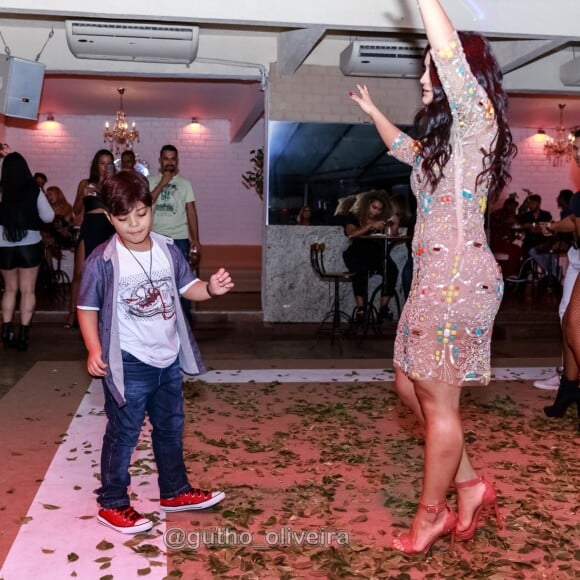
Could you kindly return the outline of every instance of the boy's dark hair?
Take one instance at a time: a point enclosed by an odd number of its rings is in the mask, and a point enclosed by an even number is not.
[[[48,180],[46,174],[45,174],[41,172],[36,172],[33,177],[35,181],[38,177],[43,178],[46,183]]]
[[[541,196],[537,194],[530,194],[527,199],[541,204],[542,200]]]
[[[115,174],[103,182],[101,196],[106,209],[113,216],[120,216],[128,214],[136,205],[137,203],[141,202],[148,207],[152,206],[152,199],[147,179],[141,174],[137,172],[124,171]]]
[[[131,157],[134,161],[136,158],[136,156],[133,150],[127,149],[122,152],[121,157]]]
[[[170,144],[167,144],[163,146],[160,151],[160,155],[161,157],[164,151],[169,151],[174,152],[178,157],[178,151],[176,147]]]

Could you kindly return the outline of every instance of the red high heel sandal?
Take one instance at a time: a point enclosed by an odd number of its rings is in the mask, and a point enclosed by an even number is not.
[[[481,503],[474,512],[470,525],[464,530],[460,530],[456,529],[455,536],[458,541],[467,541],[473,538],[484,509],[493,508],[495,512],[495,516],[498,529],[503,529],[503,524],[500,513],[495,488],[493,483],[488,481],[483,477],[477,477],[477,478],[455,484],[457,490],[475,486],[482,482],[485,486],[485,488]]]
[[[440,504],[427,505],[419,501],[418,505],[418,509],[422,509],[428,513],[437,514],[447,511],[447,517],[442,530],[434,535],[423,549],[419,550],[414,547],[412,537],[412,529],[407,533],[393,540],[393,548],[401,552],[406,555],[427,555],[435,542],[444,536],[451,534],[451,548],[453,549],[454,544],[455,530],[457,522],[457,514],[448,506],[446,501]]]

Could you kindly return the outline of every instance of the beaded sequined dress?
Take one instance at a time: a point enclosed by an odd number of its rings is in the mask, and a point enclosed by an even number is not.
[[[392,145],[390,153],[399,160],[413,166],[411,186],[418,202],[417,223],[412,244],[414,271],[412,288],[399,322],[394,353],[394,364],[413,380],[432,379],[455,385],[487,385],[490,379],[490,346],[493,323],[503,295],[503,281],[500,269],[487,243],[484,228],[484,218],[487,201],[487,185],[482,183],[475,188],[476,178],[483,168],[483,150],[489,151],[497,130],[494,109],[485,91],[472,75],[456,32],[445,50],[431,52],[452,111],[451,156],[444,170],[444,176],[433,193],[422,171],[420,146],[405,134],[401,134]]]

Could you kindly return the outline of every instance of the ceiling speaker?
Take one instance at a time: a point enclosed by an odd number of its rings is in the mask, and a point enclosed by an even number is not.
[[[37,120],[45,69],[45,65],[41,63],[12,57],[1,56],[0,61],[0,112],[7,116]]]

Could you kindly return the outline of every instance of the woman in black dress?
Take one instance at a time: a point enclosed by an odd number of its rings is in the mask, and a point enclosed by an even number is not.
[[[71,328],[76,326],[76,304],[82,267],[84,261],[96,247],[108,239],[115,231],[106,216],[104,206],[100,194],[102,185],[106,178],[115,173],[114,158],[112,153],[105,149],[100,149],[95,155],[91,164],[89,177],[80,181],[77,189],[77,193],[73,207],[76,224],[80,223],[80,229],[78,241],[75,253],[75,262],[71,293],[71,308],[64,328]]]

